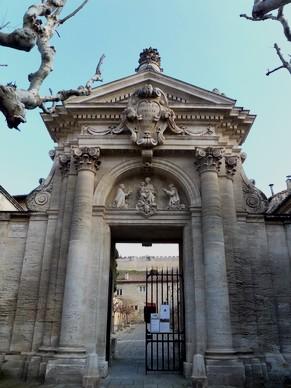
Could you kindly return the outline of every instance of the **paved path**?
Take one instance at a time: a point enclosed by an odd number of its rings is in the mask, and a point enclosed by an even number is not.
[[[111,365],[108,377],[104,380],[103,387],[114,388],[122,387],[135,388],[168,388],[189,387],[191,386],[189,382],[181,376],[176,374],[168,374],[156,372],[145,375],[145,363],[144,359],[145,355],[145,331],[144,324],[139,324],[126,329],[116,335],[117,340],[116,349],[116,356]]]
[[[102,388],[172,388],[191,387],[190,383],[180,375],[164,374],[156,372],[146,375],[145,370],[144,353],[145,341],[144,324],[130,327],[116,335],[117,340],[116,353],[116,357],[110,368],[108,377],[102,383]],[[58,384],[60,385],[41,385],[37,382],[26,384],[19,381],[6,379],[0,380],[0,388],[82,388],[76,385]]]

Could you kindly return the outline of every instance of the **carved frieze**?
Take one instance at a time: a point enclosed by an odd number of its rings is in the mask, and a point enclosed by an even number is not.
[[[101,161],[99,160],[100,154],[100,148],[96,147],[83,147],[79,148],[74,148],[73,151],[73,155],[76,166],[79,171],[84,170],[89,170],[93,172],[96,172],[99,168]]]
[[[152,148],[160,144],[163,144],[165,140],[164,133],[167,128],[177,134],[183,134],[184,130],[178,127],[175,121],[175,113],[169,108],[166,94],[160,89],[149,84],[148,84],[135,91],[129,100],[127,108],[123,111],[123,118],[119,126],[112,130],[112,133],[117,134],[121,133],[127,128],[131,133],[131,139],[135,144],[144,148]]]
[[[196,148],[195,157],[196,155],[196,160],[195,165],[196,165],[199,172],[202,172],[210,170],[215,171],[219,171],[224,150],[223,148],[216,148],[208,147],[206,148]]]

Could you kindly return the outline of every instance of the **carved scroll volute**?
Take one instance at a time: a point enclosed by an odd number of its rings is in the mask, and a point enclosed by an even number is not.
[[[223,156],[224,150],[223,148],[215,148],[209,147],[207,148],[196,148],[196,150],[195,154],[196,158],[195,165],[196,165],[199,172],[201,173],[205,171],[219,171],[221,164],[221,160]]]
[[[237,170],[238,160],[239,162],[239,157],[235,155],[228,155],[230,156],[225,156],[224,161],[225,159],[225,170],[226,174],[229,178],[233,178]]]
[[[95,173],[99,168],[101,161],[99,160],[100,154],[100,148],[96,147],[82,147],[80,148],[74,148],[73,151],[73,155],[75,164],[78,171],[85,170],[89,170]]]

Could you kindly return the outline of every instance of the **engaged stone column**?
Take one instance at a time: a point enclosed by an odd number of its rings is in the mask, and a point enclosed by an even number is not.
[[[223,224],[221,213],[221,209],[220,196],[217,172],[221,163],[223,149],[209,147],[204,149],[200,148],[196,149],[197,166],[201,177],[202,215],[203,244],[205,269],[207,324],[207,351],[223,353],[232,351],[232,338],[230,318],[229,300],[226,269]]]
[[[78,172],[76,186],[69,245],[63,306],[60,342],[60,346],[65,347],[81,347],[84,343],[83,323],[86,319],[86,281],[87,268],[86,264],[89,260],[91,239],[92,207],[93,201],[94,181],[94,177],[100,163],[98,159],[100,155],[100,149],[91,147],[73,149],[73,156],[77,166]]]

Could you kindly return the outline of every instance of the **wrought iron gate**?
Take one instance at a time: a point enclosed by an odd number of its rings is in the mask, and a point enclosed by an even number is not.
[[[183,277],[178,269],[160,270],[151,269],[146,271],[146,294],[145,317],[146,324],[145,343],[145,365],[146,373],[150,371],[159,371],[182,372],[183,368],[183,362],[185,358],[185,342],[184,319]]]

